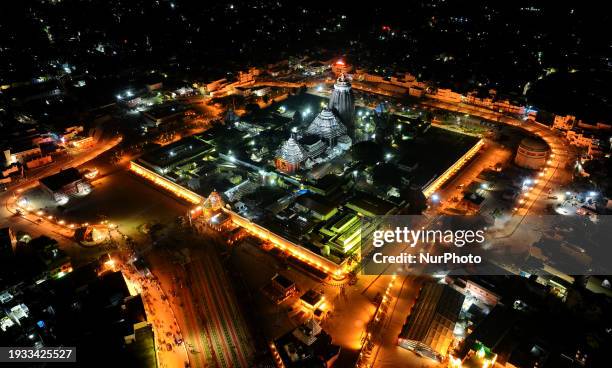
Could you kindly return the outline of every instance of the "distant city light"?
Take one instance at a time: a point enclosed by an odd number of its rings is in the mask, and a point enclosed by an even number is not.
[[[18,205],[21,207],[23,207],[27,206],[28,202],[28,199],[26,198],[22,198],[18,201]]]

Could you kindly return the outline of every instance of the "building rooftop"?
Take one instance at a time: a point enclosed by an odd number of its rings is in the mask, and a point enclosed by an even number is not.
[[[453,337],[454,326],[458,319],[464,299],[463,295],[448,285],[433,283],[427,283],[422,289],[408,319],[402,329],[399,338],[417,342],[426,346],[441,356],[445,356]]]
[[[296,200],[296,203],[306,208],[323,216],[328,214],[333,211],[336,207],[322,196],[315,194],[308,193],[298,197]]]
[[[138,160],[149,166],[160,168],[170,168],[180,163],[198,156],[212,150],[213,147],[209,144],[199,139],[192,137],[187,137],[178,141],[151,151],[143,155]]]
[[[184,110],[184,106],[174,103],[169,104],[161,105],[152,108],[144,112],[144,114],[149,116],[155,120],[162,119],[176,115],[181,114]]]
[[[299,140],[300,144],[308,146],[318,143],[320,141],[320,137],[317,135],[312,134],[309,134],[305,135]]]
[[[323,299],[323,295],[320,293],[315,291],[315,290],[309,289],[305,294],[300,297],[300,299],[306,303],[311,306],[316,307],[319,302]]]
[[[80,172],[75,168],[70,168],[65,170],[61,170],[59,173],[48,176],[43,178],[38,181],[50,190],[55,191],[61,190],[65,186],[80,180],[82,179]]]
[[[520,146],[531,151],[538,152],[547,152],[549,149],[548,145],[541,139],[540,138],[530,137],[526,137],[520,142]]]
[[[306,134],[317,135],[325,139],[331,139],[339,137],[346,134],[347,130],[338,117],[328,108],[323,108],[319,114],[315,118],[306,130]]]
[[[347,207],[362,214],[370,216],[383,216],[387,214],[392,211],[395,207],[392,203],[388,202],[377,197],[373,195],[364,192],[360,192],[348,202]]]
[[[271,279],[285,289],[290,287],[295,284],[293,281],[279,274],[277,274]]]
[[[306,159],[306,154],[304,150],[296,141],[293,137],[291,137],[281,145],[277,152],[277,157],[289,163],[296,164],[300,163]]]

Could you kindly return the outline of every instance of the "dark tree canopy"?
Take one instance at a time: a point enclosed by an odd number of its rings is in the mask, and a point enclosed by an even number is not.
[[[354,159],[368,165],[373,165],[382,160],[383,156],[383,151],[382,147],[378,144],[374,142],[370,141],[365,141],[354,144],[351,151],[353,159]]]
[[[248,103],[245,107],[246,110],[250,112],[255,112],[260,110],[260,108],[258,104],[254,103]]]
[[[427,207],[427,199],[421,190],[416,190],[407,188],[400,191],[400,197],[408,202],[408,207],[405,212],[407,214],[414,215],[418,215],[422,213]]]
[[[303,122],[302,116],[300,112],[296,110],[293,116],[293,121],[297,124],[299,125],[300,124]]]
[[[608,159],[600,159],[596,160],[591,160],[586,162],[583,166],[584,170],[589,174],[589,181],[600,191],[606,196],[612,196],[612,183],[610,182],[610,178],[612,175],[612,160]]]
[[[398,188],[400,187],[401,183],[401,177],[398,173],[398,169],[395,165],[387,163],[383,163],[375,167],[373,171],[373,179],[375,184],[378,185],[392,186]]]

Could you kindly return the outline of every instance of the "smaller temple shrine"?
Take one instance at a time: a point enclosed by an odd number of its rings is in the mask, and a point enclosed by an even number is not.
[[[291,137],[281,145],[277,152],[275,161],[275,165],[278,170],[289,174],[293,173],[300,168],[301,163],[307,158],[307,154],[297,141],[292,137]]]

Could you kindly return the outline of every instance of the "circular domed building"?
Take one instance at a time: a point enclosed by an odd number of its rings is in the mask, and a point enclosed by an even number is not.
[[[550,150],[549,146],[542,139],[534,137],[526,137],[520,142],[515,159],[516,164],[521,167],[531,169],[539,169],[545,166]]]

